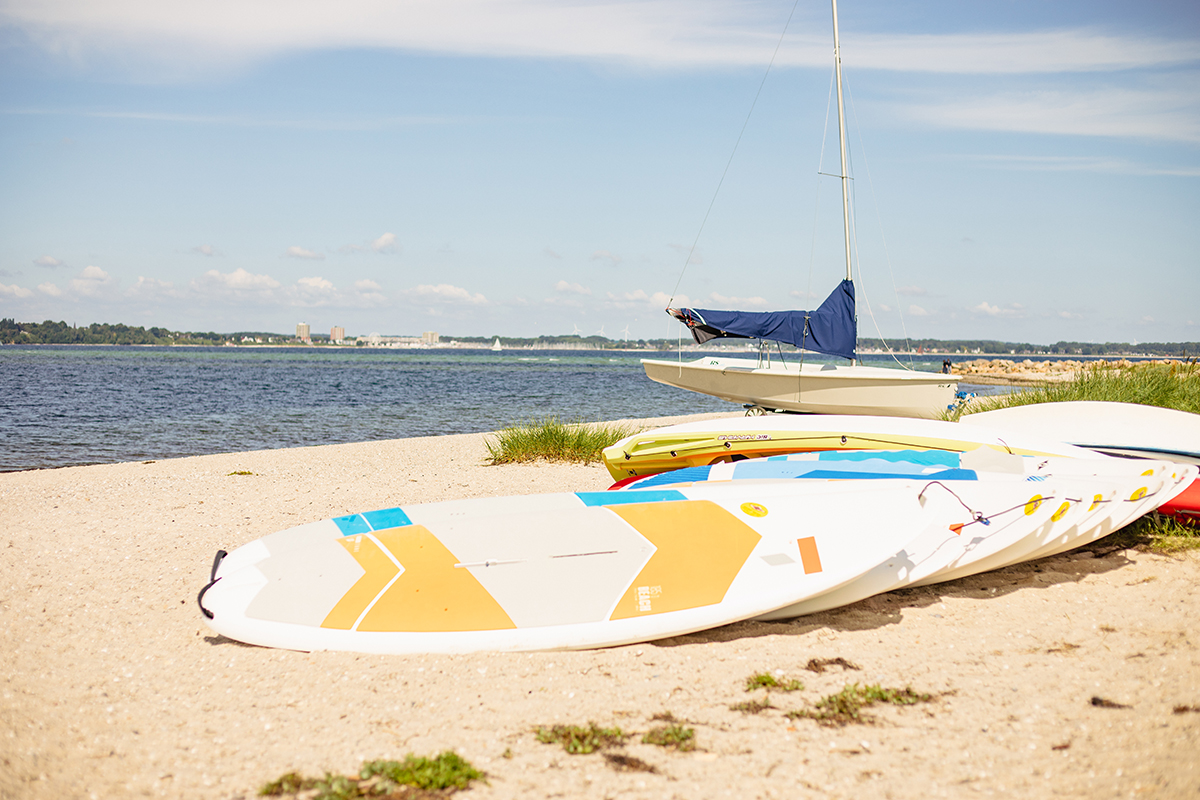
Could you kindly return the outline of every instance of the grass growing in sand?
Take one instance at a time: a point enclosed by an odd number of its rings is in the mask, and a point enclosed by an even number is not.
[[[745,685],[745,691],[749,692],[762,688],[786,692],[801,690],[805,687],[800,681],[795,679],[782,681],[772,674],[768,673],[758,673],[747,678]]]
[[[549,727],[539,726],[535,733],[539,742],[548,744],[559,743],[570,754],[586,754],[609,747],[622,744],[628,736],[618,728],[601,728],[591,721],[587,727],[568,725],[556,725]]]
[[[671,748],[681,751],[689,751],[694,749],[695,745],[694,739],[695,735],[695,729],[678,724],[671,724],[653,728],[642,737],[642,742],[667,748]]]
[[[1162,555],[1170,555],[1187,551],[1200,549],[1200,525],[1185,525],[1172,518],[1152,513],[1144,516],[1129,525],[1101,540],[1097,544],[1102,547],[1110,545],[1117,549],[1134,548]]]
[[[1169,364],[1140,363],[1125,367],[1098,363],[1082,371],[1072,381],[1022,391],[976,399],[964,407],[948,413],[948,418],[956,420],[962,412],[975,413],[1035,403],[1074,401],[1103,401],[1133,403],[1174,409],[1200,414],[1200,363]]]
[[[740,711],[746,714],[757,714],[774,707],[771,703],[769,698],[762,700],[751,700],[741,702],[730,705],[730,710]]]
[[[494,465],[542,460],[588,463],[600,461],[603,449],[641,429],[636,427],[617,424],[599,423],[565,423],[553,416],[508,427],[494,433],[484,440],[489,453],[489,462]]]
[[[259,796],[295,795],[303,792],[314,800],[349,800],[394,795],[406,787],[445,794],[468,788],[471,782],[483,778],[483,773],[452,751],[446,751],[432,759],[407,755],[403,761],[381,760],[364,762],[357,778],[326,773],[323,778],[306,778],[294,772],[288,773],[260,788]]]
[[[818,701],[813,708],[788,712],[786,716],[793,719],[800,718],[808,718],[827,726],[841,726],[852,723],[863,723],[870,719],[860,714],[863,708],[878,703],[886,703],[898,705],[909,705],[932,700],[932,695],[914,692],[911,688],[898,689],[882,687],[878,684],[862,686],[855,683],[846,685],[842,691],[825,697]]]

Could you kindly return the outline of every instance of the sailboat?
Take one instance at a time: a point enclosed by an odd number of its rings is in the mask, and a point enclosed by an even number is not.
[[[499,339],[497,337],[494,342],[490,349],[494,352],[499,352],[503,349]]]
[[[958,379],[955,375],[858,365],[857,357],[857,320],[852,269],[846,134],[836,0],[832,0],[834,51],[840,145],[846,276],[816,311],[743,312],[690,308],[667,308],[667,312],[687,326],[698,345],[724,336],[760,340],[758,359],[706,356],[690,362],[648,359],[641,360],[648,378],[657,382],[743,404],[753,411],[786,411],[832,414],[855,414],[935,418],[954,403]],[[784,362],[782,352],[772,361],[769,347],[771,342],[787,344],[809,351],[848,359],[848,365]]]

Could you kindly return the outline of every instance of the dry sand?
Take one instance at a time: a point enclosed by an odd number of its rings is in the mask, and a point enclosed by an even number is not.
[[[1101,546],[947,584],[880,596],[847,608],[786,623],[745,623],[666,641],[596,651],[409,657],[290,652],[245,646],[213,634],[203,625],[194,596],[207,579],[213,555],[279,529],[351,511],[471,496],[605,488],[610,481],[602,466],[484,466],[481,434],[223,455],[0,475],[0,798],[250,798],[263,783],[284,773],[355,772],[362,760],[455,750],[490,775],[463,798],[619,797],[654,798],[1195,797],[1200,790],[1200,713],[1173,709],[1200,706],[1200,640],[1195,632],[1200,559],[1107,551]],[[658,773],[618,772],[597,755],[575,756],[534,739],[535,725],[594,721],[641,733],[665,710],[695,727],[698,750],[683,754],[632,741],[623,751],[657,767]],[[913,688],[936,696],[929,704],[873,710],[874,723],[833,729],[783,716],[852,681]],[[747,716],[729,706],[752,697],[742,686],[753,673],[778,670],[805,683],[803,691],[770,696],[777,709]],[[841,657],[861,669],[805,670],[810,659]],[[1093,706],[1095,695],[1128,707]]]

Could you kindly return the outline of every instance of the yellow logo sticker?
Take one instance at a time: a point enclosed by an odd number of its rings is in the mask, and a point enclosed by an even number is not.
[[[1039,509],[1044,499],[1041,495],[1036,495],[1028,501],[1024,508],[1024,513],[1027,515],[1031,515]]]
[[[757,503],[747,502],[740,505],[740,510],[747,515],[755,517],[765,517],[768,513],[768,509],[762,505]]]
[[[1094,510],[1103,500],[1103,496],[1100,494],[1095,494],[1093,500],[1088,510],[1089,511]]]
[[[1061,505],[1051,517],[1051,521],[1056,522],[1062,519],[1069,509],[1071,503],[1067,502],[1063,502]]]
[[[1140,487],[1132,493],[1129,499],[1131,501],[1136,501],[1141,499],[1146,496],[1147,492],[1147,487]]]
[[[1143,476],[1152,476],[1155,472],[1151,469],[1149,469],[1140,474]]]

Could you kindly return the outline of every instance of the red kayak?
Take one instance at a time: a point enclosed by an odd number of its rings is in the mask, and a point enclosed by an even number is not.
[[[1173,517],[1182,523],[1200,525],[1200,479],[1197,479],[1184,491],[1157,509],[1158,513]]]

